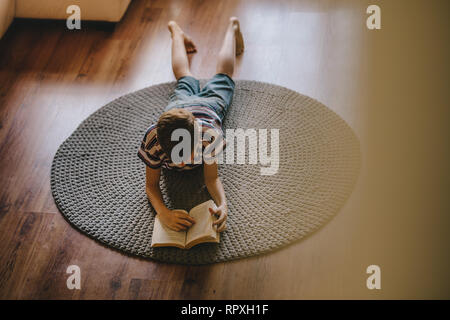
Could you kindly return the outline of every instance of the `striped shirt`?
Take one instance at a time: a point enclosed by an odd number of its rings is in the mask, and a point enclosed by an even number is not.
[[[226,145],[221,125],[221,120],[215,112],[206,106],[189,106],[184,108],[192,113],[197,122],[201,127],[201,151],[204,152],[207,146],[215,147],[213,156],[217,156],[225,149]],[[157,139],[157,128],[156,124],[152,124],[147,130],[144,136],[138,151],[138,156],[149,168],[156,169],[163,167],[167,169],[184,170],[191,170],[201,165],[203,163],[179,164],[173,163],[167,155],[163,151]],[[213,130],[212,135],[204,136],[204,133],[212,129]],[[214,145],[211,144],[215,141]]]

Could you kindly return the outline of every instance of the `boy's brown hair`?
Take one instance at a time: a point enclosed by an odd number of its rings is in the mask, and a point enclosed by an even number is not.
[[[190,133],[191,140],[191,144],[192,150],[194,145],[194,128],[195,118],[192,113],[182,108],[174,108],[170,110],[163,113],[160,117],[157,123],[157,139],[164,153],[170,158],[173,147],[179,143],[179,141],[172,141],[171,138],[173,131],[180,128],[185,129]]]

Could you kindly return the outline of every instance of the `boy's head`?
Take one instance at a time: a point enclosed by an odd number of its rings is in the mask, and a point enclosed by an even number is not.
[[[165,154],[171,159],[171,155],[173,147],[179,143],[179,141],[172,141],[171,139],[173,131],[177,129],[184,129],[188,131],[190,135],[191,139],[191,144],[192,150],[194,145],[194,137],[195,119],[192,113],[182,108],[174,108],[170,110],[163,113],[160,117],[157,124],[157,138],[160,145]],[[184,158],[187,155],[183,155]]]

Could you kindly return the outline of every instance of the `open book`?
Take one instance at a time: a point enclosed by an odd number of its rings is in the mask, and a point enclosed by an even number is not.
[[[163,224],[159,219],[158,215],[156,216],[153,231],[151,247],[157,247],[172,246],[184,249],[188,249],[200,243],[211,242],[219,243],[219,234],[216,230],[216,226],[211,225],[216,218],[209,212],[209,208],[215,208],[215,204],[213,200],[209,200],[196,206],[190,210],[188,214],[195,219],[196,223],[191,226],[187,231],[174,231]]]

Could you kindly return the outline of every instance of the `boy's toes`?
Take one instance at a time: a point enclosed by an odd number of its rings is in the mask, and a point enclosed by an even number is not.
[[[197,51],[197,50],[195,46],[190,46],[186,45],[186,52],[189,54],[198,52]]]
[[[184,38],[185,39],[184,41],[187,53],[193,53],[197,52],[197,51],[196,47],[194,43],[190,37],[185,35]]]
[[[244,41],[243,36],[240,30],[236,33],[236,55],[241,55],[244,51],[245,46],[244,45]]]
[[[173,33],[179,29],[178,24],[174,21],[172,20],[168,22],[168,27],[169,31]]]
[[[239,28],[239,22],[238,18],[233,16],[232,18],[231,16],[229,20],[230,22],[231,23],[238,28]]]

